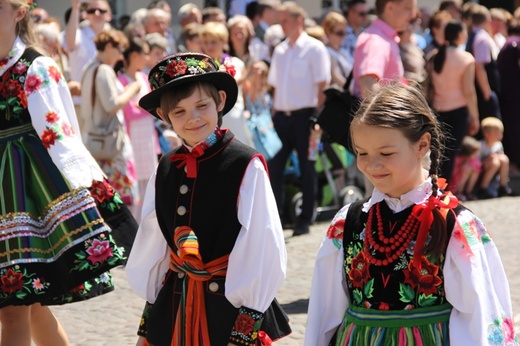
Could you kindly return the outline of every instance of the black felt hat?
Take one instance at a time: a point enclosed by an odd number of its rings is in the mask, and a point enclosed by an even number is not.
[[[146,110],[156,117],[160,118],[155,110],[160,106],[160,100],[163,93],[173,87],[176,87],[185,83],[203,81],[213,84],[218,90],[222,90],[226,92],[226,101],[223,110],[224,115],[234,107],[238,94],[238,86],[233,76],[235,71],[232,65],[226,63],[219,66],[211,57],[202,53],[190,52],[173,54],[165,57],[158,62],[151,70],[149,74],[149,81],[152,91],[139,100],[140,107]]]

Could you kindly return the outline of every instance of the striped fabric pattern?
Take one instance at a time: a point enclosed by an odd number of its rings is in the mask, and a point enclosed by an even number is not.
[[[52,162],[36,133],[27,126],[0,132],[0,172],[2,193],[0,203],[0,268],[22,263],[49,263],[54,261],[70,248],[96,235],[110,230],[104,223],[96,207],[95,201],[86,188],[71,191],[68,185]]]
[[[344,321],[339,330],[335,346],[343,346],[367,345],[374,346],[397,346],[408,345],[412,346],[435,345],[449,345],[448,321],[452,308],[450,304],[445,304],[434,307],[412,310],[386,311],[362,308],[351,306],[345,316]]]

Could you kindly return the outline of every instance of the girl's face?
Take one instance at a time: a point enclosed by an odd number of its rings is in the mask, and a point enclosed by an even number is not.
[[[226,97],[226,93],[220,89],[219,94],[222,101],[217,105],[214,100],[207,92],[198,87],[190,96],[180,101],[166,116],[170,121],[174,130],[178,136],[182,138],[187,145],[192,147],[204,140],[213,132],[217,125],[218,119],[218,113],[224,108]],[[160,107],[157,111],[162,118],[164,116]]]
[[[331,46],[333,46],[340,45],[343,41],[346,35],[346,23],[345,25],[341,24],[336,24],[332,29],[328,36],[329,41]]]
[[[0,0],[0,35],[15,35],[16,31],[16,26],[19,21],[24,17],[26,10],[24,9],[15,9],[12,5],[9,0]]]
[[[421,160],[430,148],[431,135],[425,132],[418,142],[412,143],[406,138],[400,130],[362,124],[356,124],[352,132],[352,137],[357,157],[357,165],[360,170],[371,182],[377,189],[391,197],[398,198],[421,184],[426,179],[422,170]]]
[[[201,43],[202,51],[209,56],[214,59],[220,59],[224,53],[224,49],[226,42],[223,41],[215,36],[205,35],[201,39]]]
[[[142,52],[139,52],[135,51],[131,53],[130,58],[130,63],[134,65],[136,69],[140,71],[144,69],[147,65],[148,60],[150,51],[148,46],[144,44]]]
[[[255,85],[259,88],[263,88],[267,86],[267,81],[268,69],[263,62],[256,62],[251,65],[252,72],[251,77],[251,82],[256,84]]]
[[[231,27],[229,32],[231,41],[232,43],[235,47],[244,47],[246,43],[246,41],[249,35],[248,36],[248,31],[247,26],[243,23],[238,23]]]

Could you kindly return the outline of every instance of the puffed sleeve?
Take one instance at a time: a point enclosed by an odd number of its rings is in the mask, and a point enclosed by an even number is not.
[[[317,256],[313,276],[309,304],[307,324],[304,342],[304,346],[324,346],[328,345],[337,329],[342,322],[345,313],[349,304],[348,292],[346,286],[345,276],[343,266],[344,258],[343,243],[342,243],[345,221],[349,206],[345,206],[337,213],[331,222],[326,235],[319,249]]]
[[[508,281],[497,249],[481,220],[467,210],[463,210],[458,216],[447,250],[446,259],[444,267],[446,298],[453,306],[449,325],[451,345],[519,345],[515,340],[511,300]]]
[[[239,330],[233,329],[230,342],[245,345],[254,344],[254,339],[263,319],[263,315],[273,301],[277,292],[281,286],[285,277],[287,256],[281,223],[268,176],[263,163],[259,158],[255,157],[250,162],[244,175],[239,192],[238,203],[238,220],[242,226],[229,258],[225,287],[225,296],[233,306],[240,309],[237,320],[242,318],[255,321],[255,329],[245,335]]]
[[[170,261],[168,246],[158,224],[155,208],[155,173],[149,180],[143,203],[140,226],[139,226],[136,237],[125,268],[129,284],[136,294],[150,303],[154,303],[158,293],[160,291],[164,277],[168,270]]]
[[[50,57],[38,57],[32,63],[28,69],[24,86],[24,90],[27,100],[27,104],[33,126],[45,147],[48,151],[54,163],[73,188],[86,187],[91,186],[93,180],[102,181],[104,174],[83,144],[81,138],[76,116],[69,89],[55,62]]]

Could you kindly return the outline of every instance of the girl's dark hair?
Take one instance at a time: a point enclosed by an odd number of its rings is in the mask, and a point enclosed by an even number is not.
[[[429,133],[431,137],[430,146],[430,156],[431,164],[429,169],[432,185],[432,195],[437,195],[439,189],[437,180],[444,146],[444,135],[436,116],[429,106],[423,90],[419,85],[404,85],[400,83],[394,83],[382,86],[362,102],[350,126],[351,138],[356,126],[361,124],[399,130],[412,143],[416,143],[425,133]],[[439,257],[442,253],[447,243],[447,228],[446,221],[438,209],[433,209],[434,221],[430,230],[431,239],[424,249],[424,253]]]
[[[129,39],[129,43],[128,48],[125,49],[123,53],[123,61],[118,61],[114,67],[114,69],[116,72],[122,72],[125,66],[128,66],[130,63],[130,58],[131,54],[135,52],[140,54],[144,51],[145,47],[148,47],[148,43],[143,39],[138,37],[134,37]]]
[[[448,46],[456,46],[456,42],[460,34],[464,29],[464,25],[460,21],[452,20],[447,24],[445,28],[444,37],[446,41],[446,44],[440,47],[438,52],[433,59],[433,68],[436,73],[441,73],[446,57],[446,51]]]
[[[479,151],[481,147],[480,142],[476,139],[470,136],[465,136],[460,147],[458,155],[462,157],[469,157],[475,153],[475,152]]]
[[[216,87],[212,83],[201,81],[186,83],[171,88],[163,93],[160,100],[160,108],[164,116],[165,120],[169,123],[168,113],[182,100],[191,96],[193,92],[198,89],[205,91],[215,102],[218,106],[221,100],[220,95]],[[221,110],[218,114],[218,126],[221,126],[222,122],[223,113]]]

